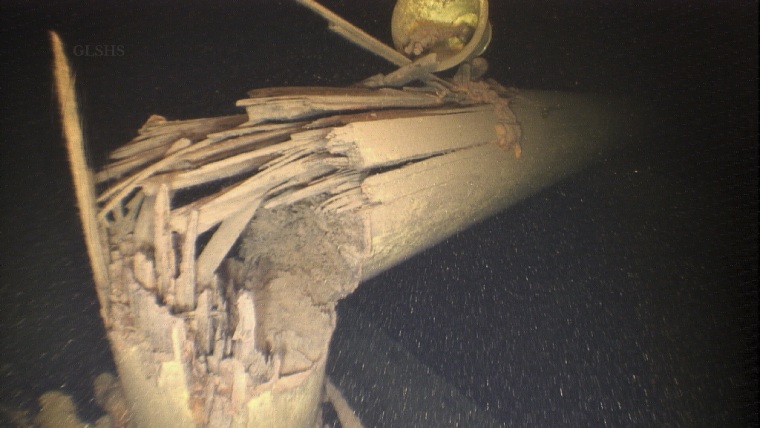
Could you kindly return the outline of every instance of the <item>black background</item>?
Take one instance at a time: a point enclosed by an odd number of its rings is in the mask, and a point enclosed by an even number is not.
[[[546,1],[490,2],[494,39],[486,55],[491,67],[490,76],[511,87],[636,95],[647,101],[660,118],[641,140],[556,186],[365,283],[339,307],[342,322],[366,322],[378,326],[508,426],[752,426],[757,424],[757,28],[757,3],[744,1]],[[91,419],[98,415],[89,393],[93,376],[113,366],[101,326],[59,129],[50,71],[49,28],[58,31],[69,49],[76,75],[92,164],[101,166],[108,151],[129,140],[151,113],[175,119],[231,114],[247,90],[263,86],[345,85],[393,67],[332,35],[320,19],[291,2],[261,0],[245,2],[59,2],[44,6],[10,1],[2,5],[2,89],[1,192],[0,397],[5,404],[30,405],[41,392],[57,387],[75,395],[82,415]],[[372,1],[324,1],[326,5],[382,40],[390,41],[389,24],[392,0]],[[122,56],[73,56],[73,46],[119,45]]]

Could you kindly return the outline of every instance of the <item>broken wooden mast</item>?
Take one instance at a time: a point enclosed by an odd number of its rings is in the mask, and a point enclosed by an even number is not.
[[[323,392],[329,342],[336,323],[335,305],[364,280],[578,170],[616,142],[624,109],[605,99],[578,94],[508,91],[493,82],[480,80],[467,64],[450,82],[433,76],[423,59],[408,69],[428,85],[402,88],[272,88],[255,90],[237,104],[246,114],[175,122],[153,115],[132,141],[113,152],[109,164],[95,174],[81,162],[72,165],[87,240],[106,327],[130,410],[129,423],[139,426],[314,426]],[[71,77],[64,60],[56,62],[58,80]],[[69,148],[73,159],[81,157],[82,145]],[[67,101],[61,98],[64,121],[70,120]],[[56,58],[63,58],[60,43],[54,35]],[[60,81],[60,88],[74,87],[72,81]]]

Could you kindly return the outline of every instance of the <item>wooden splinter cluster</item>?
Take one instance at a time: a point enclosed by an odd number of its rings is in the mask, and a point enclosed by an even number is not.
[[[427,88],[408,89],[320,88],[275,88],[255,90],[238,103],[248,114],[173,122],[153,115],[140,130],[138,137],[112,153],[110,163],[94,176],[102,191],[97,197],[99,223],[106,232],[110,283],[103,293],[108,296],[106,322],[112,330],[112,342],[137,342],[147,340],[157,361],[174,361],[189,372],[178,378],[192,391],[194,420],[203,423],[220,412],[209,397],[228,391],[231,405],[238,407],[262,388],[296,387],[314,367],[292,364],[284,377],[282,355],[270,355],[269,361],[257,361],[253,351],[262,314],[256,312],[255,295],[243,291],[233,298],[225,291],[218,271],[259,209],[271,210],[317,199],[316,213],[359,213],[375,204],[362,188],[366,179],[427,159],[497,140],[503,108],[455,94],[435,92]],[[219,376],[215,395],[207,391],[209,375]],[[348,254],[359,270],[366,254]],[[327,356],[328,333],[322,356]],[[190,373],[204,382],[192,382]],[[335,323],[330,317],[330,335]]]

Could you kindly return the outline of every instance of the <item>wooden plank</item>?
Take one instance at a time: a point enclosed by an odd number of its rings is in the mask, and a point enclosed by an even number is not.
[[[170,198],[168,185],[162,184],[159,188],[156,198],[154,207],[153,228],[154,236],[153,243],[156,273],[157,271],[157,287],[159,296],[166,298],[169,294],[169,289],[173,287],[175,261],[172,240],[172,233],[169,226],[170,212]]]
[[[262,199],[258,199],[243,208],[237,213],[223,221],[203,250],[198,258],[197,265],[197,282],[199,286],[203,286],[210,282],[214,273],[228,253],[258,208]],[[197,227],[197,217],[196,218],[196,229]],[[197,214],[198,211],[192,211]]]
[[[323,96],[329,97],[332,96],[352,97],[356,98],[365,97],[374,97],[378,95],[399,97],[404,96],[412,96],[417,93],[396,89],[378,90],[359,87],[336,87],[294,86],[287,86],[283,87],[269,87],[253,89],[246,93],[250,97],[239,101],[249,100],[275,98],[292,99],[297,99],[307,97],[311,97],[315,98]]]
[[[173,190],[178,190],[226,178],[256,170],[265,163],[273,159],[275,155],[262,155],[256,152],[248,152],[213,163],[207,164],[199,168],[187,171],[180,171],[157,175],[144,180],[144,185],[151,185],[158,182],[168,182]]]
[[[243,126],[243,124],[235,128],[233,128],[208,134],[207,138],[216,139],[220,141],[230,138],[234,138],[257,133],[281,130],[287,128],[303,126],[306,122],[291,122],[287,123],[270,123],[253,126]],[[244,115],[242,116],[246,117],[248,116]]]
[[[181,258],[179,270],[179,274],[176,280],[174,309],[182,311],[188,311],[195,308],[196,296],[196,249],[198,218],[198,211],[191,211],[188,217],[188,224],[183,239]]]
[[[129,143],[113,151],[110,156],[111,159],[121,159],[135,156],[142,152],[164,146],[169,142],[175,141],[180,138],[187,138],[193,141],[198,141],[204,138],[209,134],[227,128],[233,128],[245,122],[246,115],[236,115],[197,119],[170,121],[155,119],[162,117],[153,115],[140,130],[140,135]]]
[[[253,294],[249,291],[242,291],[238,294],[236,303],[238,318],[237,324],[235,327],[232,339],[236,344],[233,353],[236,359],[243,363],[244,367],[249,366],[253,361],[254,354],[257,353],[256,346],[256,315]]]
[[[358,188],[361,182],[362,175],[357,173],[338,173],[312,183],[305,187],[297,190],[279,195],[270,199],[265,203],[264,208],[271,209],[280,206],[293,204],[301,200],[324,193],[330,193],[339,188],[348,187]]]
[[[313,158],[305,157],[276,168],[269,168],[238,184],[208,197],[179,208],[172,215],[172,229],[181,230],[184,226],[185,221],[183,219],[191,209],[197,209],[199,213],[199,233],[209,229],[239,210],[239,206],[249,204],[263,197],[266,192],[272,188],[290,180],[298,180],[302,181],[308,178],[315,178],[327,174],[335,169],[331,166],[317,161]]]
[[[121,158],[117,161],[107,165],[94,176],[97,183],[101,183],[118,178],[140,167],[164,156],[167,150],[165,146],[176,139],[173,135],[157,137],[157,147],[141,151],[133,156]]]
[[[472,107],[452,107],[442,106],[422,109],[418,108],[397,108],[385,110],[362,111],[358,112],[332,115],[315,119],[303,126],[304,129],[314,129],[344,126],[356,122],[363,122],[374,121],[407,117],[416,117],[437,114],[445,114],[457,111],[466,111]]]
[[[178,159],[182,164],[199,165],[241,153],[245,151],[254,151],[269,146],[287,141],[289,136],[293,131],[297,130],[301,126],[289,126],[283,129],[255,133],[219,141],[204,148],[186,152]]]
[[[208,289],[205,289],[199,293],[194,314],[196,339],[196,343],[200,348],[201,352],[205,355],[211,358],[214,344],[214,328],[211,311],[212,307],[212,301],[210,295],[212,291]]]
[[[252,92],[257,97],[239,100],[235,105],[246,108],[249,118],[247,124],[251,125],[273,121],[284,121],[301,120],[331,113],[392,108],[428,108],[442,105],[444,102],[442,98],[426,93],[386,89],[374,90],[339,88],[321,88],[320,92],[314,91],[308,93],[293,91],[282,91],[276,92],[270,89],[269,92],[278,95],[260,96],[266,92]],[[289,88],[302,90],[304,88]]]
[[[320,212],[331,211],[339,213],[365,207],[370,208],[366,197],[360,188],[356,188],[348,189],[328,199],[321,204],[318,209]]]
[[[153,238],[154,221],[155,201],[155,195],[146,195],[142,192],[144,199],[140,207],[134,227],[134,242],[138,247],[144,244],[148,245],[152,244]]]
[[[496,141],[497,137],[495,127],[497,120],[491,105],[483,105],[476,109],[468,109],[463,112],[415,117],[401,118],[367,122],[355,122],[340,128],[335,128],[328,137],[327,149],[333,154],[344,155],[348,157],[353,168],[361,170],[390,166],[465,148]]]

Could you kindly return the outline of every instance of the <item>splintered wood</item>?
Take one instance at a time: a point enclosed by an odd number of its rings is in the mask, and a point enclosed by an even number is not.
[[[97,197],[98,219],[109,235],[110,283],[112,342],[142,343],[156,368],[176,361],[185,368],[194,420],[200,423],[229,421],[230,408],[239,410],[252,395],[267,388],[277,389],[298,386],[324,359],[335,322],[334,305],[358,285],[371,238],[362,212],[370,204],[361,186],[366,178],[460,150],[499,142],[502,127],[520,129],[512,117],[504,117],[505,98],[472,98],[461,92],[436,91],[429,87],[414,89],[318,88],[279,88],[254,90],[236,105],[246,109],[247,115],[176,121],[153,115],[130,143],[113,152],[110,164],[94,176],[101,191]],[[157,369],[159,382],[165,369]]]
[[[291,204],[322,194],[336,199],[361,197],[354,190],[359,189],[362,179],[374,169],[406,163],[493,141],[496,117],[493,103],[459,107],[451,99],[425,91],[382,89],[377,90],[345,88],[274,88],[251,91],[253,97],[236,103],[247,108],[248,115],[171,122],[159,116],[152,116],[142,128],[138,137],[112,154],[113,161],[95,176],[99,184],[109,184],[98,197],[101,208],[99,214],[113,233],[122,236],[135,232],[151,234],[160,290],[175,286],[170,283],[175,258],[171,237],[184,241],[187,234],[198,236],[216,227],[225,237],[211,240],[213,244],[200,254],[201,264],[194,269],[201,286],[206,284],[258,206],[266,200],[268,209],[280,204]],[[186,262],[182,270],[188,279],[193,271]],[[141,214],[149,205],[153,211],[152,217]],[[189,255],[191,247],[186,243],[183,252]],[[341,205],[360,207],[350,201]]]

